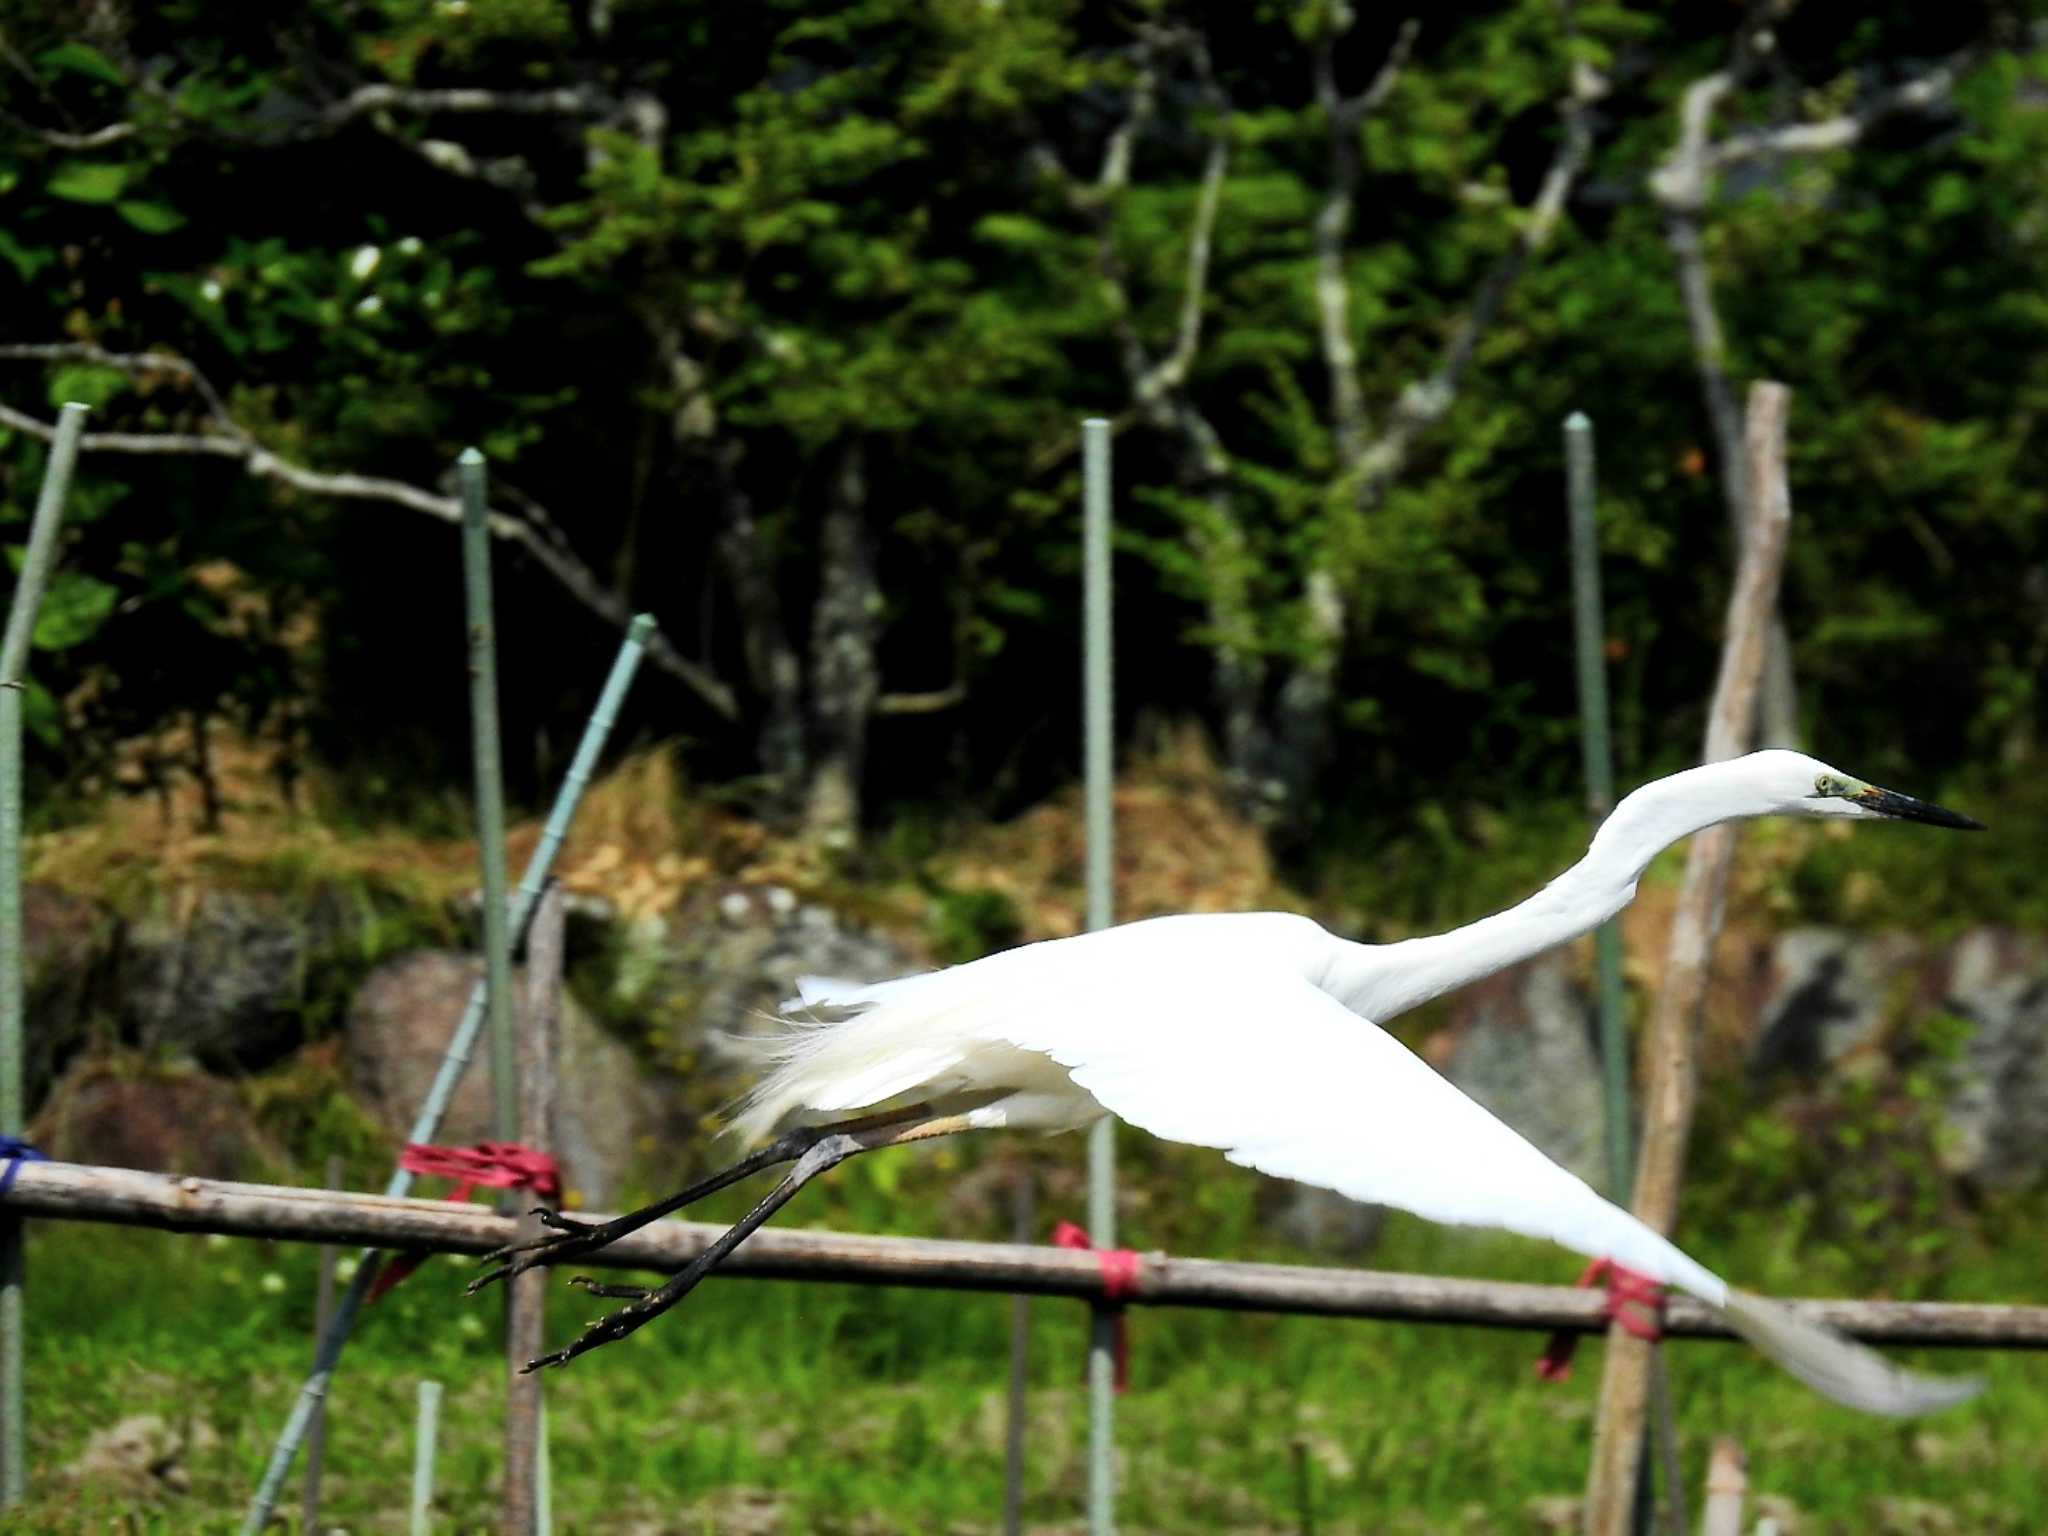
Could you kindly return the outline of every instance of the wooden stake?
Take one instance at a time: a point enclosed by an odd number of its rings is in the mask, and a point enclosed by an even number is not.
[[[545,1296],[549,1272],[538,1268],[515,1277],[509,1285],[507,1329],[507,1390],[504,1491],[500,1528],[504,1536],[533,1536],[536,1530],[541,1444],[542,1374],[519,1374],[522,1364],[544,1352]],[[555,1140],[556,1077],[563,963],[564,906],[560,885],[549,883],[536,912],[528,939],[525,1026],[521,1036],[521,1122],[528,1144],[546,1152]],[[530,1214],[519,1217],[522,1241],[545,1235],[538,1218]]]
[[[1646,1037],[1650,1054],[1643,1134],[1634,1192],[1634,1214],[1662,1233],[1674,1224],[1697,1088],[1695,1042],[1737,836],[1735,824],[1721,824],[1693,837],[1672,925],[1667,968]],[[1760,380],[1750,392],[1746,439],[1752,524],[1735,581],[1705,744],[1705,762],[1738,756],[1752,738],[1769,624],[1776,602],[1789,528],[1790,502],[1785,466],[1785,431],[1790,392],[1781,384]],[[1631,1521],[1653,1346],[1613,1326],[1609,1335],[1587,1496],[1585,1528],[1589,1536],[1624,1536]]]

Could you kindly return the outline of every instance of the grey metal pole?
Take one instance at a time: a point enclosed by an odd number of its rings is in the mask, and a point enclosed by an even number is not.
[[[652,617],[641,614],[631,623],[511,904],[510,926],[514,939],[523,938],[559,851],[654,627]],[[266,1526],[292,1464],[381,1265],[381,1253],[365,1249],[355,1273],[319,1343],[314,1363],[274,1448],[244,1517],[241,1536],[259,1536]],[[431,1142],[472,1053],[485,1016],[486,984],[476,985],[408,1138],[412,1142]],[[402,1197],[410,1192],[414,1176],[402,1167],[395,1170],[384,1191],[388,1197]]]
[[[301,1532],[308,1536],[317,1532],[324,1453],[325,1412],[323,1403],[316,1407],[306,1442],[306,1462],[301,1491]],[[319,1249],[315,1328],[313,1334],[316,1347],[331,1320],[335,1304],[335,1288],[339,1249],[334,1243],[323,1243]],[[342,1163],[338,1155],[330,1153],[326,1160],[324,1187],[336,1190],[341,1189]]]
[[[430,1514],[434,1488],[438,1415],[443,1390],[441,1382],[421,1381],[418,1385],[415,1440],[415,1456],[409,1524],[410,1536],[429,1536],[431,1529]]]
[[[19,1138],[25,1126],[23,916],[21,884],[23,820],[22,695],[33,628],[49,573],[87,408],[75,402],[63,405],[51,444],[23,562],[0,648],[0,1135]],[[21,1219],[0,1214],[0,1509],[22,1504],[27,1490],[24,1372],[24,1245]]]
[[[496,1139],[505,1142],[519,1141],[519,1087],[511,989],[510,941],[506,895],[505,816],[499,723],[485,461],[473,446],[459,455],[458,473],[463,511],[462,544],[470,682],[476,818],[479,838],[483,894],[482,930],[484,943]]]
[[[1596,828],[1611,811],[1615,801],[1599,561],[1593,426],[1586,414],[1575,411],[1564,423],[1571,539],[1578,684],[1588,814]],[[1595,932],[1595,954],[1609,1195],[1624,1204],[1630,1192],[1632,1160],[1621,936],[1618,921],[1608,921]]]
[[[1084,746],[1087,861],[1087,926],[1092,931],[1113,923],[1113,706],[1111,552],[1111,423],[1099,417],[1083,421],[1084,521]],[[1098,1305],[1092,1309],[1089,1359],[1090,1417],[1088,1511],[1091,1536],[1112,1536],[1114,1529],[1114,1309]],[[1104,1116],[1090,1131],[1088,1223],[1091,1241],[1100,1249],[1115,1247],[1115,1148],[1113,1119]]]

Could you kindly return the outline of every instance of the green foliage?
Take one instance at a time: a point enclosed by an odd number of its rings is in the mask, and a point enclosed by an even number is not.
[[[945,964],[959,963],[1014,946],[1023,934],[1022,918],[1010,896],[998,890],[938,888],[931,893],[931,925],[935,957]]]
[[[1727,536],[1661,213],[1638,192],[1669,148],[1683,89],[1727,59],[1726,19],[1637,4],[1519,0],[1431,13],[1393,90],[1356,131],[1361,174],[1339,265],[1368,441],[1409,411],[1520,234],[1559,139],[1556,109],[1575,63],[1611,74],[1580,194],[1479,335],[1443,418],[1380,458],[1348,459],[1324,352],[1316,222],[1328,216],[1332,148],[1312,58],[1339,17],[1325,5],[1108,12],[1059,0],[581,7],[550,0],[303,0],[258,14],[184,4],[108,14],[83,31],[20,2],[0,7],[26,86],[0,154],[0,274],[20,336],[191,356],[258,442],[299,462],[434,483],[460,446],[483,444],[510,486],[555,509],[561,538],[743,695],[741,727],[693,716],[704,778],[752,774],[764,618],[734,599],[728,517],[749,508],[783,639],[804,648],[834,465],[864,446],[885,687],[972,686],[943,721],[877,727],[874,779],[884,800],[933,792],[936,761],[963,795],[1015,800],[1065,772],[1072,612],[1076,416],[1117,418],[1125,697],[1166,711],[1208,710],[1218,653],[1264,668],[1268,710],[1298,667],[1333,671],[1337,822],[1371,806],[1487,801],[1503,781],[1559,787],[1573,767],[1557,422],[1580,407],[1600,425],[1607,588],[1625,777],[1691,756],[1727,585]],[[1808,724],[1826,752],[1878,777],[2033,761],[2041,728],[2044,341],[2040,116],[2025,94],[2030,58],[1998,51],[1966,76],[1951,114],[1881,126],[1850,153],[1777,157],[1726,175],[1704,221],[1733,373],[1792,382],[1798,529],[1785,591]],[[426,667],[452,623],[444,530],[419,517],[259,487],[215,461],[89,458],[84,477],[138,492],[68,537],[63,565],[88,577],[39,679],[79,763],[170,717],[305,715],[324,751],[460,781],[444,724],[460,684]],[[1841,111],[1966,39],[1971,15],[1800,13],[1761,72],[1720,105],[1723,134]],[[605,641],[523,565],[507,598],[538,615],[515,636],[514,736],[565,738]],[[207,431],[205,400],[174,376],[9,363],[11,400],[87,399],[106,431]],[[1133,402],[1129,358],[1171,355],[1189,302],[1189,239],[1213,132],[1229,146],[1195,349],[1161,406]],[[1140,16],[1201,31],[1211,75],[1164,42],[1120,192],[1096,184],[1141,77]],[[564,108],[344,110],[355,87],[559,94]],[[1398,20],[1362,9],[1331,42],[1337,88],[1364,89]],[[190,573],[225,560],[270,600],[272,623],[235,628]],[[39,450],[0,442],[0,517],[31,500]],[[1223,473],[1190,453],[1184,406],[1213,428]],[[285,656],[275,638],[310,613],[320,636]],[[1318,584],[1335,584],[1341,634],[1316,610]]]

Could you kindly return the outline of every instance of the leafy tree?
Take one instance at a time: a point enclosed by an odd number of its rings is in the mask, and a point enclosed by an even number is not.
[[[1076,417],[1117,421],[1125,554],[1118,605],[1127,704],[1207,713],[1247,802],[1291,834],[1311,827],[1335,762],[1354,801],[1467,797],[1571,766],[1556,424],[1575,407],[1601,422],[1609,582],[1626,754],[1641,771],[1690,752],[1740,508],[1727,431],[1740,379],[1771,372],[1795,384],[1798,528],[1786,601],[1802,724],[1860,763],[2033,753],[2046,648],[2034,402],[2041,391],[2040,117],[2028,98],[2031,9],[1679,11],[1610,1],[1500,0],[1403,18],[1327,0],[1234,7],[1152,0],[1114,11],[1057,0],[562,4],[538,0],[311,0],[265,8],[95,6],[82,23],[1,2],[0,285],[9,288],[0,496],[23,516],[52,403],[83,397],[126,458],[90,457],[38,668],[40,727],[77,762],[181,721],[193,769],[211,717],[289,724],[327,755],[458,777],[461,679],[447,463],[469,441],[490,453],[500,496],[509,723],[545,775],[618,623],[652,606],[671,692],[643,705],[650,725],[691,735],[694,766],[843,847],[869,802],[950,782],[998,808],[1070,766]]]

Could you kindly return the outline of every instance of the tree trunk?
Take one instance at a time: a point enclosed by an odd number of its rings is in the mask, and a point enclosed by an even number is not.
[[[866,515],[867,493],[863,446],[857,439],[845,448],[831,491],[820,539],[820,586],[811,622],[811,773],[804,810],[805,835],[813,847],[833,851],[849,849],[857,844],[867,732],[879,688],[876,648],[880,601],[872,534]]]
[[[803,717],[803,682],[801,664],[784,622],[771,554],[755,519],[751,498],[740,482],[731,450],[718,456],[722,525],[715,545],[736,607],[749,682],[764,706],[756,744],[759,766],[769,785],[770,814],[785,816],[795,813],[806,782],[808,768]]]
[[[1307,574],[1303,601],[1306,650],[1283,686],[1275,705],[1274,749],[1269,773],[1279,788],[1277,829],[1289,833],[1302,833],[1318,779],[1329,756],[1333,737],[1337,684],[1346,631],[1346,611],[1336,580],[1327,569],[1317,567]]]

